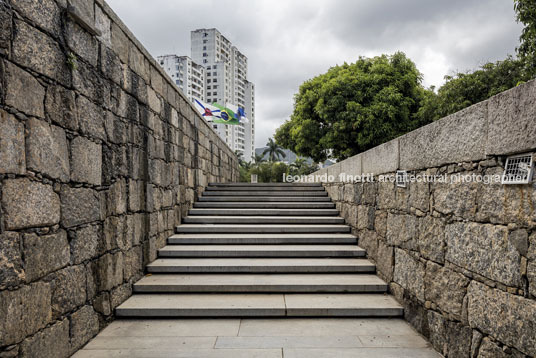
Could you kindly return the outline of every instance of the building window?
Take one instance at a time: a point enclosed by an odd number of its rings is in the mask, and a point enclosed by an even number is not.
[[[203,57],[207,57],[209,55],[207,53],[203,53]]]
[[[207,42],[209,41],[205,39],[204,41],[203,39],[203,44],[209,43]]]
[[[217,72],[213,72],[213,76],[217,76]]]
[[[203,46],[203,50],[207,50],[207,46]]]

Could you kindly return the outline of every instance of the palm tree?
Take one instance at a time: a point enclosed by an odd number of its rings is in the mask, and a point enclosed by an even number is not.
[[[295,168],[296,170],[300,170],[303,166],[307,164],[307,160],[305,158],[297,157],[295,161],[291,165],[291,167]]]
[[[284,157],[285,159],[286,155],[281,147],[271,138],[270,138],[266,145],[268,147],[263,151],[262,155],[264,156],[267,152],[269,155],[270,161],[274,161],[279,160],[280,156]]]
[[[254,162],[256,165],[261,163],[265,161],[264,159],[264,155],[255,154],[254,161]]]

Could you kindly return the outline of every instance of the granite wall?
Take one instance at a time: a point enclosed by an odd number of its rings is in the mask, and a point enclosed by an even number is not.
[[[66,357],[83,345],[113,318],[113,310],[131,294],[132,283],[142,276],[145,265],[156,257],[156,253],[208,182],[236,181],[238,177],[238,160],[230,149],[202,119],[143,47],[102,0],[0,0],[0,357]]]
[[[391,292],[404,306],[406,319],[419,331],[427,337],[438,351],[449,357],[535,357],[536,351],[536,184],[516,185],[488,184],[478,181],[479,177],[490,179],[503,173],[506,155],[536,151],[536,81],[532,81],[386,143],[315,173],[313,175],[332,175],[335,181],[324,185],[359,239],[359,245],[366,249],[369,257],[376,263],[379,275],[389,283]],[[414,175],[435,175],[445,178],[444,182],[410,182],[405,189],[386,179],[398,169]],[[341,173],[348,175],[374,174],[375,181],[356,183],[338,179]]]

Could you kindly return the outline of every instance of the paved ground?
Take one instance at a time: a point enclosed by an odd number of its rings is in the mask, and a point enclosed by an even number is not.
[[[153,319],[119,320],[112,323],[80,351],[75,354],[74,358],[103,357],[137,357],[248,358],[344,358],[348,357],[367,358],[437,358],[442,357],[432,349],[427,341],[414,330],[403,319],[311,318],[251,319],[240,319]]]

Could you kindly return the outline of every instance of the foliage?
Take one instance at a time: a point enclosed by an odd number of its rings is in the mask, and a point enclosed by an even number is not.
[[[249,172],[249,174],[257,174],[259,182],[265,183],[270,182],[282,182],[283,178],[283,175],[288,173],[288,167],[285,163],[279,162],[274,162],[263,162],[258,165],[254,166]]]
[[[263,151],[262,155],[264,156],[268,153],[269,158],[272,162],[280,159],[280,157],[285,158],[286,156],[282,148],[271,138],[269,138],[269,140],[266,145],[268,147]]]
[[[437,95],[432,93],[427,95],[419,112],[419,116],[431,120],[435,120],[456,112],[477,103],[487,99],[499,93],[514,87],[519,83],[529,79],[524,71],[524,66],[522,61],[509,56],[505,60],[492,63],[487,63],[474,72],[458,73],[452,76],[445,76],[446,83],[439,88]]]
[[[533,0],[514,0],[514,9],[516,13],[516,20],[524,24],[525,26],[521,33],[520,40],[521,43],[517,50],[518,55],[524,65],[525,71],[525,75],[533,79],[536,75],[536,2]]]
[[[294,163],[290,164],[289,169],[289,174],[294,176],[295,175],[308,175],[318,170],[318,165],[314,164],[308,164],[306,159],[305,158],[297,157]]]
[[[250,182],[251,178],[251,174],[257,174],[259,182],[281,182],[283,179],[283,175],[306,175],[310,174],[318,169],[318,166],[314,164],[309,165],[304,158],[297,158],[296,162],[289,165],[282,162],[270,161],[263,161],[256,157],[260,160],[257,163],[240,161],[240,182]]]
[[[416,68],[415,64],[399,51],[391,56],[384,55],[372,58],[360,57],[356,63],[332,67],[325,73],[303,83],[295,97],[294,111],[290,120],[284,123],[275,134],[276,142],[300,155],[312,157],[317,163],[329,158],[343,159],[373,147],[414,129],[428,119],[416,116],[427,91],[421,85],[421,75]]]

